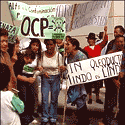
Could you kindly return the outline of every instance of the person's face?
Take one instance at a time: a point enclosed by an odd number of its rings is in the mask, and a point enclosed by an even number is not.
[[[95,44],[95,39],[88,39],[88,42],[90,46],[96,45]]]
[[[116,45],[118,49],[122,50],[124,45],[124,38],[122,37],[120,37],[116,39]]]
[[[65,51],[68,53],[72,53],[74,51],[75,47],[75,46],[72,45],[70,41],[69,41],[65,43]]]
[[[66,37],[65,41],[66,40],[67,43],[70,39],[69,37]]]
[[[17,54],[19,51],[19,44],[15,44],[14,51],[16,51]]]
[[[117,28],[115,29],[114,30],[114,37],[118,36],[119,35],[123,35],[122,31],[121,33],[120,30],[121,29]]]
[[[31,44],[31,49],[35,52],[37,52],[39,48],[39,44],[36,42],[35,42]]]
[[[1,51],[6,52],[7,52],[8,48],[8,36],[1,36],[0,41],[0,47]]]
[[[24,57],[25,64],[33,63],[31,62],[34,60],[28,57]]]
[[[56,42],[58,46],[61,46],[63,44],[62,39],[56,39]]]
[[[55,43],[54,45],[53,41],[49,40],[48,42],[47,40],[46,47],[48,52],[50,53],[54,52],[55,48]]]

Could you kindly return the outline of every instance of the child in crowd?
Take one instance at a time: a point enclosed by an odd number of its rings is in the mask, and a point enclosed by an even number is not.
[[[6,64],[0,63],[0,79],[3,83],[0,86],[1,93],[0,91],[1,97],[0,95],[1,103],[1,125],[21,125],[20,118],[18,114],[18,113],[22,113],[24,110],[24,103],[12,92],[8,90],[7,89],[8,84],[10,80],[10,72],[9,68]]]
[[[35,54],[31,49],[27,49],[23,55],[22,53],[16,62],[15,61],[14,67],[14,71],[17,78],[17,82],[18,82],[17,86],[19,91],[19,96],[23,101],[25,105],[25,109],[24,114],[23,112],[20,116],[21,120],[21,124],[24,125],[26,125],[33,121],[34,105],[34,95],[33,91],[34,87],[33,87],[35,80],[32,75],[23,73],[23,68],[25,64],[32,63],[32,62],[35,58]]]

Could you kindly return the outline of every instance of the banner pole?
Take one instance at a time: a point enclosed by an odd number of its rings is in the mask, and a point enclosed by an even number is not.
[[[72,18],[70,27],[69,31],[73,30],[72,29],[73,21],[76,9],[77,4],[74,4],[74,6]]]
[[[12,21],[12,25],[15,26],[13,18],[11,12],[10,8],[9,10]],[[18,37],[16,36],[15,40],[16,39],[19,41]],[[9,4],[8,7],[9,9]],[[8,5],[8,2],[7,3]]]
[[[65,93],[65,100],[64,105],[63,116],[63,120],[62,125],[65,125],[65,114],[67,106],[67,87],[68,89],[67,84],[67,75],[66,77],[66,89],[64,95]],[[65,41],[64,43],[64,50],[63,63],[64,65],[65,57]]]

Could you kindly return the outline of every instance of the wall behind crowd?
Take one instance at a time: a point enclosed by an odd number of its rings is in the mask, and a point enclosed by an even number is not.
[[[109,11],[108,21],[107,24],[108,28],[109,40],[113,39],[114,37],[114,27],[117,25],[122,25],[124,28],[124,17],[125,19],[124,12],[124,1],[112,1],[110,10]],[[67,35],[71,35],[74,38],[78,39],[82,48],[87,45],[88,45],[87,41],[85,37],[87,37],[89,33],[90,32],[94,32],[97,36],[99,32],[103,31],[103,27],[88,26],[84,26],[84,27],[75,30],[71,30],[73,31],[67,33]],[[19,2],[23,2],[30,5],[38,5],[55,4],[76,4],[88,2],[89,1],[21,1]],[[1,1],[1,21],[14,25],[13,24],[12,20],[7,3],[7,1]],[[14,23],[17,27],[18,26],[20,25],[20,21],[14,21]],[[19,39],[21,39],[20,37]],[[42,39],[41,41],[43,41]]]

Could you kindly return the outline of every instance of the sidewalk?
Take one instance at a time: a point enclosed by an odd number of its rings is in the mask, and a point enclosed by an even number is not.
[[[96,103],[96,100],[95,95],[93,92],[92,95],[93,95],[92,100],[92,104],[88,104],[87,101],[88,103],[88,97],[86,102],[87,104],[87,108],[89,112],[89,118],[90,124],[88,125],[100,125],[97,123],[102,122],[104,115],[104,109],[105,93],[105,88],[101,88],[100,91],[100,95],[99,93],[100,98],[103,102],[103,104],[100,104]],[[77,121],[77,116],[75,115],[76,113],[76,106],[72,106],[69,104],[67,104],[67,106],[65,114],[66,114],[65,117],[65,123],[64,125],[76,125]],[[58,106],[58,120],[57,125],[63,125],[62,123],[63,121],[63,115],[65,98],[65,90],[61,90],[59,95]],[[36,119],[40,122],[35,124],[30,123],[29,125],[40,125],[41,118],[41,114],[40,115],[39,113],[40,117]],[[111,125],[117,125],[117,123],[115,120],[114,123]],[[39,100],[41,97],[41,95],[39,95]],[[83,125],[82,122],[81,125]],[[49,125],[49,123],[47,124]]]

